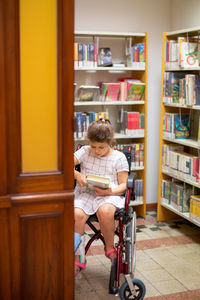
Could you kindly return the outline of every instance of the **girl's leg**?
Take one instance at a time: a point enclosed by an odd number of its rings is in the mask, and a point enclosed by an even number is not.
[[[75,232],[79,233],[81,235],[84,233],[85,229],[85,225],[87,220],[89,216],[81,209],[79,208],[75,208],[74,210],[75,226]]]
[[[113,205],[108,203],[104,203],[106,204],[101,205],[96,213],[100,224],[100,228],[102,233],[104,237],[105,243],[106,244],[105,247],[106,252],[113,248],[114,246],[114,237],[115,225],[114,216],[116,209],[117,208]],[[112,259],[114,257],[116,257],[116,253],[112,253],[108,256]]]
[[[74,210],[75,226],[75,232],[79,233],[80,235],[84,235],[83,234],[85,230],[85,225],[87,220],[89,216],[81,209],[79,208],[75,208]],[[79,265],[78,267],[75,263],[75,274],[77,274],[80,270]],[[75,262],[79,262],[79,255],[75,255]]]

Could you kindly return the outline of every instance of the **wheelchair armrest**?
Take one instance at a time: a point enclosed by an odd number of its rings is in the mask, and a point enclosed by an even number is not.
[[[137,179],[137,173],[132,173],[128,176],[127,185],[128,190],[129,189],[133,188],[135,180]]]

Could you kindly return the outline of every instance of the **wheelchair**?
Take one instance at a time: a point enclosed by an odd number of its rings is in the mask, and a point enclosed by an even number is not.
[[[118,224],[115,230],[115,234],[118,238],[115,246],[117,257],[112,259],[110,273],[109,286],[108,290],[109,294],[119,294],[121,300],[125,300],[129,299],[140,300],[144,299],[146,291],[144,283],[140,280],[135,278],[134,276],[136,264],[136,213],[130,205],[129,206],[130,200],[135,200],[134,187],[134,183],[137,177],[137,173],[130,173],[127,183],[127,189],[125,195],[125,208],[118,209],[115,214],[115,218]],[[98,221],[96,213],[88,218],[87,222],[86,222],[94,233],[94,234],[87,243],[85,247],[85,255],[94,241],[100,239],[105,246],[105,242],[100,230],[95,227],[93,223]],[[131,147],[125,147],[123,151],[128,161],[130,171],[131,157]],[[120,275],[124,273],[125,281],[120,288]],[[81,146],[79,144],[77,151]]]

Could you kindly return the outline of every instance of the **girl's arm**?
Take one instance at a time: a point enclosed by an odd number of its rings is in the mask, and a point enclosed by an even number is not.
[[[119,185],[113,189],[112,188],[104,189],[99,188],[95,187],[94,188],[96,195],[102,196],[113,195],[113,196],[118,195],[123,195],[126,190],[127,181],[128,177],[128,172],[126,171],[120,171],[122,172],[118,172],[117,177],[118,175],[118,181]]]
[[[87,186],[86,179],[86,175],[81,173],[74,169],[74,177],[77,181],[77,183],[80,184],[78,185],[82,187]],[[74,164],[75,166],[79,164],[79,163],[78,159],[74,156]]]

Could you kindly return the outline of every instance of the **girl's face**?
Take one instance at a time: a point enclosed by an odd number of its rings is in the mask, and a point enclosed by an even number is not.
[[[105,142],[90,142],[90,147],[93,154],[98,157],[102,157],[106,156],[110,153],[110,149],[111,149],[109,144]]]

